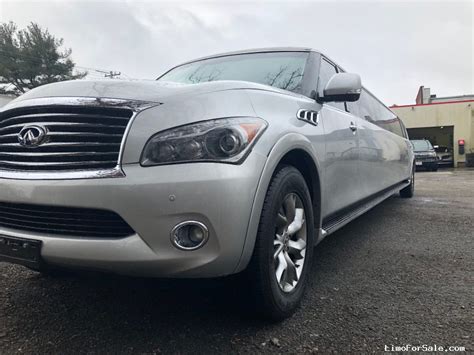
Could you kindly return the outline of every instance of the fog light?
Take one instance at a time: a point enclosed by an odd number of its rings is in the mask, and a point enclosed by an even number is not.
[[[180,223],[174,227],[171,233],[171,241],[174,246],[179,249],[189,251],[198,249],[204,245],[208,241],[209,233],[207,227],[203,223],[195,221],[186,221],[181,223]]]

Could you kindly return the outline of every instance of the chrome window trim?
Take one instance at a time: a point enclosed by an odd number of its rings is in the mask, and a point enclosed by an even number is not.
[[[40,98],[23,100],[6,105],[0,112],[6,112],[19,108],[60,105],[63,106],[75,106],[107,108],[119,108],[128,109],[133,112],[126,127],[121,141],[117,165],[111,169],[90,170],[76,171],[63,171],[41,172],[0,170],[0,179],[33,180],[61,180],[84,179],[109,178],[114,178],[125,177],[125,174],[121,168],[125,144],[132,125],[137,115],[144,110],[162,104],[157,102],[107,98],[83,97],[49,97],[45,98]]]

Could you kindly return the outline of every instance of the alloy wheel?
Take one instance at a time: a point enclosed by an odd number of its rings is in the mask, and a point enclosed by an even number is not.
[[[305,259],[307,240],[307,233],[306,218],[303,204],[298,195],[294,193],[290,193],[285,197],[281,206],[278,212],[277,219],[274,242],[274,254],[273,256],[276,280],[281,290],[286,293],[293,291],[297,285],[301,276],[303,270]]]

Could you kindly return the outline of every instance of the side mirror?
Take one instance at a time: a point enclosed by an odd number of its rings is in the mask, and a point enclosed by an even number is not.
[[[337,73],[332,76],[328,82],[324,90],[324,96],[320,99],[325,102],[332,101],[340,102],[347,101],[353,102],[359,100],[362,88],[360,76],[358,74],[348,73]]]

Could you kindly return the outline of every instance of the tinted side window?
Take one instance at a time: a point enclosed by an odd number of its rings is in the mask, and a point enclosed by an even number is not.
[[[374,108],[373,102],[370,95],[364,90],[362,90],[359,100],[355,102],[348,102],[349,112],[370,122],[375,123],[376,119],[376,108]]]
[[[336,67],[323,58],[322,57],[320,67],[318,83],[318,95],[323,98],[324,94],[324,89],[329,80],[333,75],[337,73]],[[345,110],[345,106],[343,102],[328,102],[329,105],[336,107],[342,110]]]
[[[377,120],[377,124],[381,127],[389,131],[402,137],[404,136],[400,122],[399,118],[396,115],[383,105],[379,103],[380,111],[380,115]]]
[[[398,117],[392,114],[390,119],[383,122],[385,122],[387,126],[386,130],[387,129],[393,133],[398,135],[402,137],[404,137],[404,134],[401,126],[400,121]]]
[[[400,122],[399,118],[370,94],[366,90],[362,90],[359,101],[348,103],[349,112],[370,122],[380,127],[398,135],[404,137],[403,129]]]

